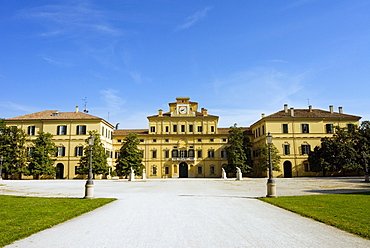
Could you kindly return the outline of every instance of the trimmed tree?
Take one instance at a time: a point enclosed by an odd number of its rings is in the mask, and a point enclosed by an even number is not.
[[[27,173],[27,166],[28,154],[27,149],[25,145],[27,141],[27,134],[23,130],[13,126],[7,126],[4,124],[0,124],[0,155],[3,155],[3,173],[5,173],[7,179],[9,175],[13,175],[16,173],[22,174],[23,173]]]
[[[52,140],[53,135],[49,133],[46,133],[40,130],[36,139],[32,141],[34,145],[32,151],[30,155],[30,162],[28,166],[28,172],[27,174],[35,176],[39,179],[41,175],[47,175],[56,176],[56,171],[54,165],[55,159],[51,158],[56,155],[55,154],[57,150],[56,146]]]
[[[226,167],[224,168],[226,172],[231,173],[236,173],[236,167],[239,167],[243,173],[248,173],[252,171],[252,167],[251,152],[250,153],[251,144],[249,138],[245,134],[243,130],[235,124],[230,128],[228,138],[228,145],[226,148],[227,157],[228,163]]]
[[[95,130],[92,131],[89,131],[89,135],[92,135],[94,138],[94,145],[92,146],[91,147],[88,143],[88,137],[85,141],[86,145],[87,144],[84,148],[84,153],[81,157],[79,162],[79,166],[77,170],[78,175],[79,174],[88,174],[90,163],[90,148],[92,148],[92,170],[93,176],[102,174],[104,175],[108,174],[109,170],[109,167],[107,163],[107,159],[109,156],[106,152],[101,141],[99,133]]]
[[[131,173],[130,167],[134,170],[136,175],[142,175],[143,170],[144,166],[142,165],[143,153],[142,151],[138,149],[138,145],[140,142],[136,133],[131,133],[126,137],[124,139],[118,157],[116,161],[116,172],[118,176],[125,176],[125,179]]]
[[[257,150],[258,156],[254,159],[254,163],[255,173],[257,176],[261,176],[262,172],[267,171],[269,166],[269,148],[268,144],[263,144]],[[271,157],[272,169],[275,171],[281,171],[280,166],[279,167],[281,158],[278,154],[279,152],[277,148],[276,148],[274,144],[271,144]]]

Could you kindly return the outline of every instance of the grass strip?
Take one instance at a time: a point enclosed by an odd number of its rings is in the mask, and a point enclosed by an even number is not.
[[[43,198],[0,195],[0,248],[15,241],[26,237],[43,230],[90,211],[116,200],[111,198],[84,199],[72,198]]]
[[[284,196],[276,198],[261,198],[259,199],[285,209],[327,224],[357,235],[370,239],[370,216],[369,212],[370,208],[370,192],[361,192],[363,193],[347,194],[337,194],[317,195],[295,196]]]

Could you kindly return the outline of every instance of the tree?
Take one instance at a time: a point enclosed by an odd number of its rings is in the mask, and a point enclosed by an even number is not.
[[[88,137],[84,142],[88,145],[84,147],[84,153],[82,157],[80,159],[79,166],[77,170],[78,175],[79,174],[88,174],[90,163],[90,148],[92,148],[92,171],[93,175],[98,174],[108,174],[109,170],[108,164],[107,163],[107,159],[109,156],[106,152],[103,146],[101,141],[100,136],[96,130],[92,130],[94,131],[89,131],[89,135],[92,135],[94,138],[94,145],[91,147],[88,143]]]
[[[131,133],[126,137],[124,138],[118,157],[116,161],[116,171],[117,175],[126,177],[130,174],[130,170],[131,166],[132,168],[135,172],[135,174],[140,175],[142,174],[144,165],[142,165],[143,153],[142,151],[138,149],[138,145],[140,142],[136,133]]]
[[[46,133],[40,130],[36,139],[32,141],[34,145],[32,151],[30,155],[30,162],[28,166],[28,170],[27,174],[37,176],[38,180],[41,175],[55,175],[56,171],[54,165],[55,159],[51,159],[55,154],[57,149],[52,139],[53,135],[49,133]]]
[[[326,137],[321,139],[321,147],[315,147],[314,151],[309,154],[308,160],[313,171],[323,171],[324,177],[327,171],[331,171],[333,172],[338,171],[355,170],[360,168],[359,157],[361,149],[358,146],[359,142],[362,138],[358,134],[357,129],[350,131],[345,128],[335,127],[335,134],[331,137]]]
[[[239,167],[243,173],[247,173],[251,172],[252,168],[251,166],[252,164],[250,148],[251,148],[251,143],[248,137],[244,133],[243,129],[237,127],[237,124],[234,124],[234,126],[230,127],[228,138],[228,145],[226,148],[227,157],[228,163],[224,170],[229,173],[231,172],[234,173],[236,172],[236,167]]]
[[[15,126],[11,126],[9,127],[3,124],[0,127],[0,155],[3,155],[3,171],[8,179],[10,174],[14,175],[16,173],[27,173],[27,149],[25,145],[27,141],[27,134],[23,130],[18,128]]]
[[[255,175],[260,176],[262,172],[267,171],[267,170],[269,166],[269,149],[268,144],[262,144],[257,150],[258,157],[257,155],[255,159],[254,160]],[[281,171],[280,166],[279,167],[281,158],[278,154],[279,152],[277,148],[272,144],[271,145],[271,157],[272,169],[276,171]]]

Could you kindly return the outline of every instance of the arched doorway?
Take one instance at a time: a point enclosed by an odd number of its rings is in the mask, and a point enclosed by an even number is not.
[[[292,178],[292,165],[290,161],[285,161],[283,165],[284,169],[283,167],[284,173],[284,178]]]
[[[62,163],[58,163],[56,167],[56,179],[63,179],[64,177],[64,165]]]
[[[182,178],[188,178],[188,167],[187,163],[183,162],[181,164],[180,162],[179,169],[179,177]]]

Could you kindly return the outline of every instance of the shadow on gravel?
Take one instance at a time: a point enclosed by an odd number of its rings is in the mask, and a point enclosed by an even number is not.
[[[210,195],[179,195],[177,196],[188,197],[201,197],[218,198],[237,198],[254,199],[258,199],[258,197],[254,197],[242,196],[226,196]]]
[[[370,188],[366,189],[325,189],[305,190],[305,192],[317,193],[326,194],[362,194],[369,195],[370,193]]]

